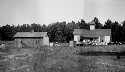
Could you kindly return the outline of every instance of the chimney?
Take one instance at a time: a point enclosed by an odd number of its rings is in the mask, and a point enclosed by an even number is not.
[[[90,28],[90,30],[94,30],[95,28],[95,23],[96,22],[93,21],[89,22]]]
[[[32,29],[31,32],[32,33],[35,31]]]

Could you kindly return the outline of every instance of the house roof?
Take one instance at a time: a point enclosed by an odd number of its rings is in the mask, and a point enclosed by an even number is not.
[[[90,37],[95,36],[93,37],[102,36],[111,36],[111,29],[98,29],[92,30],[80,29],[74,29],[74,30],[73,34],[76,35],[82,35],[86,37],[87,36],[92,36]]]
[[[15,38],[20,37],[45,37],[47,34],[47,32],[17,32],[14,36]]]

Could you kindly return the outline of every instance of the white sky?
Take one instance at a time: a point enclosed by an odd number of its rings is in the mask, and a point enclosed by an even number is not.
[[[80,21],[80,19],[84,19],[86,22],[90,22],[95,17],[97,17],[101,23],[104,23],[107,19],[111,19],[113,21],[117,20],[117,21],[121,23],[122,22],[125,20],[125,1],[123,0],[0,0],[0,25],[13,24],[13,25],[24,24],[33,24],[31,23],[45,24],[47,25],[51,23],[59,21],[60,22],[64,21],[68,22],[75,21]]]

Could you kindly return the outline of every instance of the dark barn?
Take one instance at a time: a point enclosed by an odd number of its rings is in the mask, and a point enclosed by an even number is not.
[[[33,32],[17,32],[14,37],[15,39],[15,43],[16,47],[23,48],[28,48],[41,46],[45,45],[49,45],[49,38],[47,34],[47,32],[37,32],[31,31]]]

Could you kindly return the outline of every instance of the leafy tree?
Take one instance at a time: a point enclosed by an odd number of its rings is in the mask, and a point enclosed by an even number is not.
[[[36,24],[35,23],[31,24],[31,29],[32,29],[37,32],[41,31],[41,27],[42,28],[40,24]]]
[[[94,21],[96,25],[95,26],[96,29],[100,29],[104,26],[99,22],[98,18],[95,17],[93,21]]]
[[[55,23],[51,25],[47,26],[49,27],[48,30],[49,28],[48,33],[48,34],[50,38],[50,41],[65,42],[66,42],[67,32],[66,22],[59,22],[61,23],[58,22],[56,23]]]
[[[125,42],[125,21],[123,21],[122,24],[122,29],[121,27],[122,31],[121,29],[122,33],[121,32],[122,35],[122,41]]]
[[[67,35],[68,35],[66,40],[67,40],[68,43],[70,41],[73,40],[73,33],[74,29],[79,29],[79,25],[77,24],[73,21],[72,22],[67,24]]]
[[[112,31],[112,39],[115,43],[116,42],[118,41],[119,43],[119,37],[118,33],[119,35],[118,31],[119,33],[118,26],[119,28],[119,24],[116,20],[112,25],[112,29],[111,27]]]
[[[105,23],[103,27],[105,29],[111,29],[113,24],[112,25],[112,21],[108,19]]]
[[[65,21],[61,22],[52,23],[47,26],[44,23],[43,25],[32,23],[34,24],[26,24],[20,25],[18,24],[17,26],[13,25],[11,26],[7,24],[8,25],[2,26],[0,28],[0,36],[1,40],[13,40],[13,36],[17,33],[15,32],[30,32],[32,28],[33,29],[37,32],[48,32],[48,35],[50,39],[50,42],[57,42],[55,41],[62,42],[70,42],[68,41],[73,40],[73,33],[74,29],[89,29],[89,24],[88,24],[82,19],[76,23],[74,21],[67,23]],[[95,17],[93,21],[96,23],[96,29],[102,29],[100,28],[107,29],[111,29],[112,33],[111,35],[113,43],[114,42],[125,42],[125,21],[123,21],[120,25],[117,21],[113,22],[112,21],[108,19],[105,23],[104,26],[99,22],[98,18]]]
[[[89,26],[82,18],[80,22],[78,20],[78,23],[76,23],[79,27],[79,29],[89,29]]]
[[[46,32],[48,31],[48,28],[44,23],[41,27],[41,30],[39,31]]]
[[[13,36],[14,36],[15,32],[14,26],[11,27],[11,26],[7,24],[6,26],[2,26],[0,29],[1,36],[1,40],[12,40]]]

